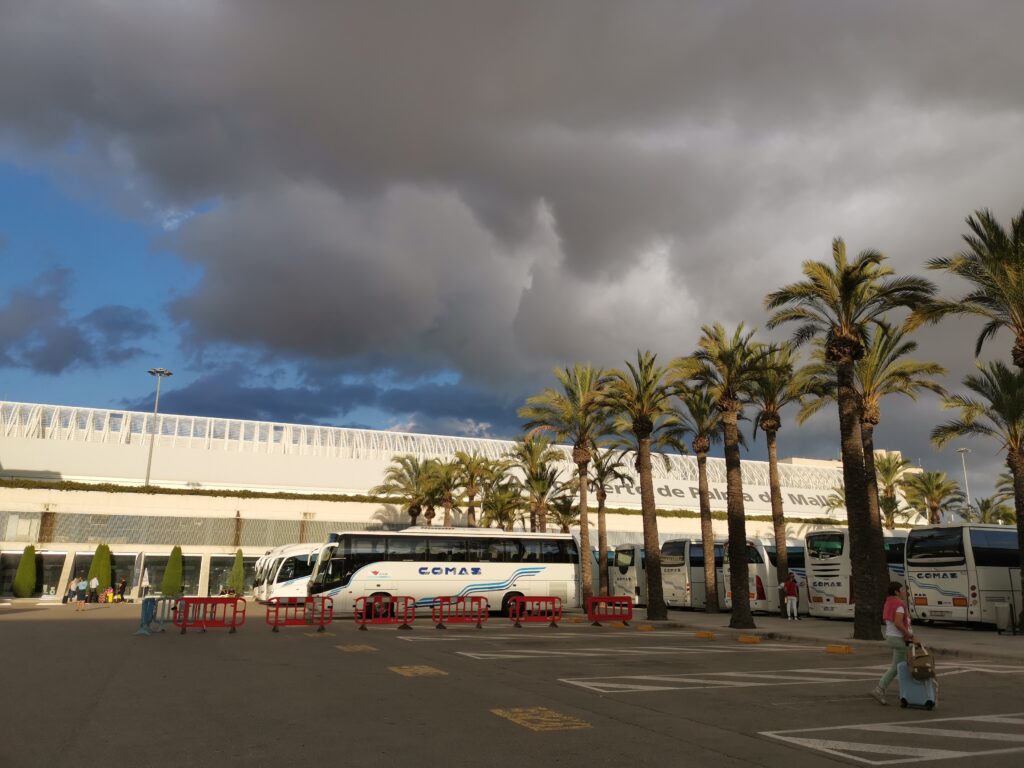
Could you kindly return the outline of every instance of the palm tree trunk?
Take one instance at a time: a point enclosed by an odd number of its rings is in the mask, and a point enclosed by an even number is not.
[[[452,527],[452,514],[451,512],[452,506],[451,502],[445,501],[443,505],[444,512],[443,523],[444,527]]]
[[[547,532],[547,514],[548,506],[546,501],[542,501],[538,507],[538,528],[541,533]]]
[[[652,620],[667,620],[667,608],[664,601],[660,552],[660,539],[658,531],[655,496],[653,484],[650,445],[650,437],[637,437],[637,465],[641,489],[641,500],[647,583],[647,619]]]
[[[1017,528],[1022,591],[1020,605],[1024,606],[1024,455],[1018,450],[1011,449],[1008,453],[1007,462],[1012,477],[1014,490],[1014,506],[1016,514],[1016,524]],[[1024,628],[1024,617],[1017,616],[1020,627]]]
[[[756,628],[750,608],[749,589],[749,570],[743,499],[738,424],[738,411],[729,409],[722,412],[727,480],[727,512],[729,537],[730,587],[732,594],[732,608],[730,628]]]
[[[476,512],[474,503],[475,499],[475,494],[467,494],[467,527],[476,527]]]
[[[589,461],[577,462],[577,468],[579,481],[579,511],[580,541],[581,591],[582,603],[585,604],[586,599],[593,596],[591,560],[592,556],[590,544],[588,523],[587,488],[588,469]]]
[[[837,391],[846,506],[852,558],[852,597],[855,601],[854,639],[881,640],[881,602],[878,598],[878,588],[873,559],[870,554],[872,541],[871,522],[868,508],[863,449],[860,426],[861,409],[858,394],[854,387],[854,362],[851,358],[837,362]]]
[[[603,487],[598,487],[596,494],[598,505],[598,543],[599,555],[598,559],[599,577],[599,594],[606,597],[609,593],[607,562],[607,537],[605,507],[607,493]]]
[[[874,565],[876,582],[878,586],[878,600],[883,606],[885,590],[889,580],[887,559],[885,554],[877,477],[875,468],[873,435],[874,425],[871,421],[861,421],[861,436],[863,450],[868,507],[868,514],[871,524],[871,537],[870,549],[875,561]]]
[[[776,551],[777,565],[777,582],[780,587],[785,584],[789,573],[785,523],[777,456],[777,434],[775,430],[765,430],[768,453],[770,497],[771,502],[773,527]],[[786,603],[785,592],[780,588],[778,592],[780,615],[786,617]]]
[[[718,598],[717,573],[714,552],[714,533],[706,466],[707,454],[702,452],[697,454],[699,497],[702,540],[702,547],[704,555],[704,562],[706,597],[705,611],[709,613],[718,613],[720,609]]]

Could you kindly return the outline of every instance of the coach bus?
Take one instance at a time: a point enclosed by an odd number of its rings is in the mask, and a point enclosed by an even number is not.
[[[747,543],[749,599],[751,612],[779,613],[781,604],[778,581],[775,548],[760,539],[749,539]],[[730,571],[728,547],[726,545],[723,563],[723,577],[725,584],[725,608],[731,611],[733,600],[730,579]],[[800,581],[800,573],[803,557],[803,548],[793,542],[792,546],[787,545],[791,566]]]
[[[706,588],[704,551],[701,540],[678,539],[664,542],[661,549],[662,563],[663,587],[666,606],[678,608],[690,608],[703,610],[706,606],[707,593]],[[723,542],[714,542],[714,552],[715,568],[719,608],[725,607],[725,583],[723,575]]]
[[[440,596],[483,596],[492,608],[508,614],[510,599],[520,596],[558,596],[568,609],[581,606],[578,544],[571,534],[549,533],[507,533],[492,529],[414,528],[392,532],[372,531],[332,533],[321,548],[308,585],[308,594],[332,596],[336,614],[351,611],[357,598],[365,596],[408,596],[414,598],[417,607],[431,607]]]
[[[1018,617],[1022,609],[1019,540],[1017,530],[1012,527],[978,524],[948,524],[916,528],[909,533],[906,544],[906,577],[912,616],[919,619],[995,625],[997,605],[1011,605]]]
[[[609,569],[609,595],[614,596],[626,596],[631,597],[635,605],[642,606],[647,605],[647,586],[645,550],[641,544],[621,544],[614,548],[614,558]]]
[[[314,567],[320,549],[319,545],[306,543],[288,545],[278,548],[268,560],[265,570],[265,579],[258,599],[264,601],[274,598],[307,596],[306,586]]]
[[[811,616],[830,618],[854,618],[855,602],[852,587],[852,563],[848,529],[833,529],[812,532],[806,535],[806,576],[809,595],[809,612]],[[905,532],[887,531],[883,541],[890,580],[904,581],[904,554],[907,540]]]

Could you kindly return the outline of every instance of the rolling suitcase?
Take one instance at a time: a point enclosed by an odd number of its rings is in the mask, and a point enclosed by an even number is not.
[[[932,678],[924,680],[915,679],[912,674],[910,666],[905,662],[901,662],[898,666],[898,674],[900,706],[905,708],[910,707],[920,708],[931,710],[936,706],[938,698],[938,688],[936,680]]]

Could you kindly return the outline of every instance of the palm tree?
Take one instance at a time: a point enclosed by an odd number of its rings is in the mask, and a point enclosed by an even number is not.
[[[832,487],[832,493],[826,499],[825,509],[829,514],[840,509],[846,509],[845,489],[842,486]]]
[[[1013,334],[1012,361],[1017,368],[1024,368],[1024,211],[1012,219],[1009,231],[1004,230],[989,209],[981,209],[965,220],[971,232],[962,236],[968,247],[955,256],[934,258],[927,263],[930,269],[943,270],[963,278],[972,284],[972,290],[962,298],[954,300],[935,300],[921,307],[915,314],[915,320],[933,322],[947,315],[958,314],[978,315],[987,321],[977,340],[975,354],[979,356],[985,341],[994,336],[1000,328],[1006,328]]]
[[[624,452],[603,449],[595,445],[589,480],[590,490],[595,492],[598,505],[599,594],[605,596],[609,594],[607,563],[607,554],[608,550],[605,507],[609,488],[618,483],[633,483],[632,475],[624,471],[625,457]]]
[[[475,452],[470,453],[459,451],[454,455],[459,467],[459,482],[464,492],[467,503],[467,526],[476,527],[476,518],[475,499],[480,493],[485,478],[491,467],[491,462],[485,457]]]
[[[664,602],[656,505],[651,462],[651,445],[672,409],[671,399],[674,391],[667,378],[668,368],[656,365],[656,355],[650,352],[637,350],[635,363],[626,362],[625,370],[616,369],[610,372],[603,403],[621,422],[628,422],[630,430],[636,442],[636,468],[639,476],[647,584],[647,617],[651,620],[667,620],[667,608]]]
[[[575,494],[562,494],[553,498],[550,505],[552,521],[559,525],[561,533],[569,533],[571,526],[580,526],[580,519],[579,508],[576,504]],[[581,561],[590,558],[587,552],[580,552]],[[601,570],[606,570],[602,561]]]
[[[512,531],[516,523],[521,521],[524,502],[518,482],[506,480],[495,484],[490,488],[483,501],[481,523],[482,527],[490,527],[495,526],[506,531]]]
[[[693,387],[682,389],[678,394],[686,412],[680,415],[677,423],[668,427],[679,441],[689,435],[691,448],[697,459],[699,500],[706,589],[706,613],[719,613],[717,573],[715,566],[713,522],[707,473],[707,455],[712,444],[720,442],[723,436],[723,427],[721,415],[711,395],[704,388]]]
[[[560,472],[557,468],[551,467],[551,463],[563,460],[564,456],[559,450],[552,448],[549,440],[542,436],[531,437],[527,436],[516,442],[509,456],[512,465],[523,473],[521,484],[529,499],[529,513],[531,530],[545,532],[547,528],[546,516],[549,500],[559,483]]]
[[[864,356],[873,328],[891,311],[898,308],[916,308],[931,297],[935,290],[930,282],[914,277],[893,277],[892,270],[884,265],[885,257],[875,250],[862,251],[851,263],[847,258],[845,243],[837,237],[832,245],[832,264],[806,260],[801,267],[806,280],[785,286],[766,297],[766,307],[774,312],[767,326],[774,328],[786,323],[798,323],[792,339],[797,346],[816,338],[824,339],[825,361],[835,367],[844,481],[853,564],[852,583],[857,595],[854,634],[856,639],[879,639],[884,587],[879,581],[886,564],[879,515],[872,515],[868,502],[868,491],[860,426],[861,416],[860,398],[855,387],[855,363]]]
[[[561,389],[546,388],[541,394],[530,397],[519,411],[519,416],[527,420],[525,427],[528,434],[549,433],[557,440],[566,440],[572,443],[572,459],[577,468],[580,517],[580,545],[582,553],[590,553],[587,499],[587,485],[588,467],[592,457],[591,447],[598,436],[605,431],[606,417],[600,402],[604,380],[602,371],[589,364],[577,364],[572,367],[554,372]],[[581,554],[582,595],[585,600],[593,595],[591,557]]]
[[[965,377],[962,384],[976,396],[958,394],[946,398],[943,407],[960,410],[959,417],[936,427],[932,433],[932,443],[941,447],[957,436],[985,436],[997,439],[1006,453],[1006,462],[1013,481],[1014,507],[1020,552],[1020,571],[1024,580],[1024,372],[1019,368],[1013,372],[1002,362],[978,364],[978,371]]]
[[[372,488],[369,493],[375,496],[398,497],[410,518],[410,525],[415,526],[422,511],[427,494],[429,463],[425,460],[420,460],[412,455],[401,455],[392,459],[392,463],[385,471],[383,483]]]
[[[718,323],[703,326],[697,350],[692,357],[676,361],[676,368],[681,378],[691,378],[708,392],[722,418],[726,469],[728,531],[729,535],[730,582],[733,604],[730,626],[736,628],[755,628],[750,608],[748,586],[749,569],[748,565],[738,423],[743,407],[749,403],[758,375],[770,351],[768,347],[753,341],[753,332],[745,333],[742,322],[731,335]]]
[[[984,497],[978,499],[968,508],[964,515],[967,521],[984,524],[1006,524],[1015,523],[1015,517],[1012,509],[1007,505],[1001,502],[995,497]]]
[[[446,462],[438,461],[432,462],[429,467],[428,482],[432,491],[432,495],[437,498],[444,511],[443,525],[450,528],[453,524],[452,512],[454,508],[457,512],[456,502],[461,485],[460,470],[459,464],[455,460]]]
[[[934,471],[923,472],[905,475],[900,482],[900,486],[909,505],[918,511],[926,513],[929,525],[942,523],[942,513],[952,510],[960,505],[964,497],[958,483],[950,479],[944,472]],[[935,439],[933,430],[933,442]]]
[[[879,497],[879,506],[885,528],[891,530],[895,527],[896,517],[906,518],[908,513],[900,510],[897,492],[901,478],[906,470],[912,463],[908,460],[904,459],[896,452],[877,455],[874,460]]]
[[[785,584],[789,572],[785,522],[783,511],[783,502],[778,467],[777,444],[777,434],[782,425],[781,409],[798,401],[807,392],[800,377],[794,377],[794,367],[795,353],[790,344],[784,344],[770,349],[754,379],[750,402],[758,411],[754,421],[754,437],[759,427],[765,434],[768,454],[770,495],[777,562],[777,584]],[[786,615],[785,595],[780,589],[780,615]]]

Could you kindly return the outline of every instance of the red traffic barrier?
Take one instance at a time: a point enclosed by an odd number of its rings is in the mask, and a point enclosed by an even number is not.
[[[280,626],[318,626],[317,632],[324,632],[325,625],[333,623],[333,598],[326,596],[311,596],[306,598],[300,597],[272,598],[268,601],[266,608],[266,623],[271,626],[273,632],[277,632]]]
[[[633,619],[633,599],[629,596],[594,596],[586,599],[586,608],[588,619],[596,626],[600,626],[600,621],[621,621],[626,624]]]
[[[187,627],[200,627],[204,633],[207,628],[229,628],[229,633],[235,633],[237,627],[244,624],[246,613],[246,602],[243,598],[231,597],[184,597],[178,599],[174,608],[174,625],[181,628],[181,634],[185,634]]]
[[[489,604],[486,598],[481,596],[461,597],[442,596],[435,599],[432,609],[432,621],[436,624],[436,628],[440,630],[446,629],[446,624],[475,624],[477,629],[481,629],[483,623],[488,620]]]
[[[562,601],[560,597],[540,596],[521,596],[512,598],[509,602],[509,617],[513,622],[515,627],[519,628],[523,622],[532,623],[547,623],[552,627],[557,627],[562,618]]]
[[[354,609],[354,619],[360,630],[366,630],[368,625],[399,625],[398,629],[407,630],[412,630],[412,623],[415,619],[415,600],[408,596],[374,595],[367,597],[359,597],[355,600]]]

